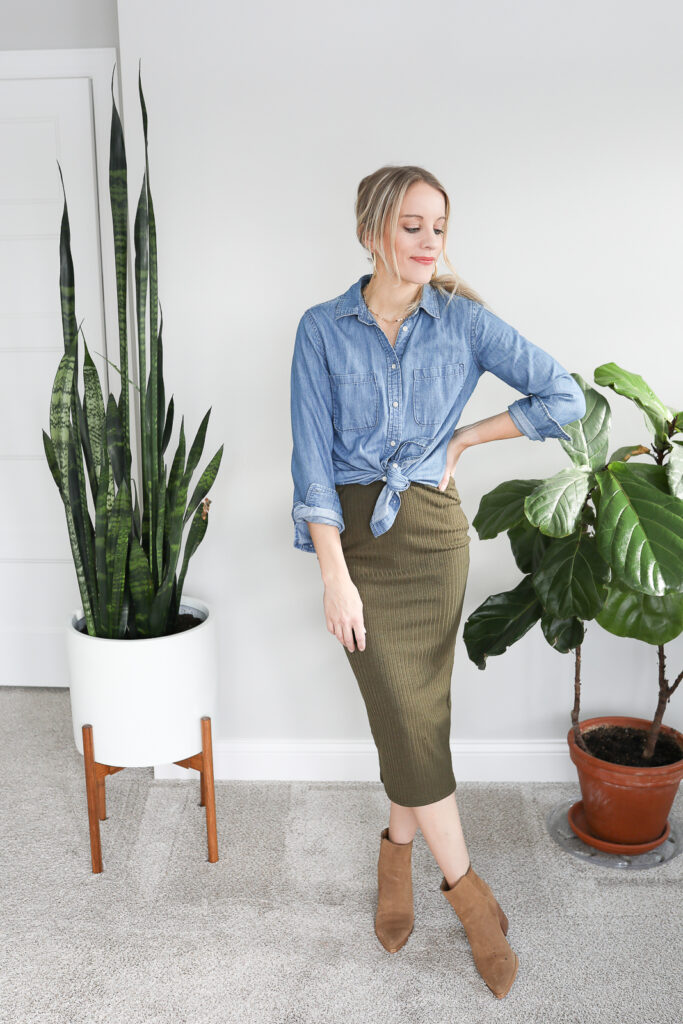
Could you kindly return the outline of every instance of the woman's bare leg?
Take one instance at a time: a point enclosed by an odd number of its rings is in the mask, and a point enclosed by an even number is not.
[[[469,856],[465,842],[454,792],[448,796],[437,802],[411,809],[417,823],[437,863],[446,879],[448,886],[452,887],[459,878],[466,873],[470,863]]]
[[[389,837],[390,841],[399,844],[409,843],[415,836],[418,826],[417,820],[412,808],[390,802]]]

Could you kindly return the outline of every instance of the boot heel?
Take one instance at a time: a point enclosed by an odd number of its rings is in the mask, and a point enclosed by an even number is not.
[[[486,984],[499,1000],[509,992],[518,972],[519,958],[511,948],[502,932],[502,923],[494,903],[476,882],[471,867],[450,889],[444,876],[440,888],[458,916],[465,930],[477,969]]]
[[[496,900],[496,906],[500,924],[504,935],[507,935],[509,924],[508,920],[505,914],[500,907]]]

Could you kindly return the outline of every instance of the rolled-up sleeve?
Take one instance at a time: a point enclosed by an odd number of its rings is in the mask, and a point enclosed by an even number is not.
[[[545,437],[571,439],[562,426],[580,419],[585,413],[586,407],[584,394],[569,372],[554,358],[520,334],[516,329],[478,303],[472,304],[471,342],[473,355],[481,371],[490,371],[508,384],[527,396],[508,405],[508,411],[517,428],[530,439],[544,441]]]
[[[333,430],[331,389],[321,342],[312,314],[308,310],[300,320],[297,330],[291,368],[290,395],[293,445],[291,467],[294,489],[292,516],[294,523],[294,547],[300,550],[315,553],[308,524],[312,522],[335,525],[341,532],[345,529],[341,505],[335,486],[332,459]]]

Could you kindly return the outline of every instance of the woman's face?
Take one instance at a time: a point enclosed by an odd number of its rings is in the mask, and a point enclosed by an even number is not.
[[[427,283],[433,275],[435,263],[443,249],[443,232],[446,224],[445,211],[445,199],[442,192],[423,181],[412,183],[407,190],[401,205],[396,235],[395,252],[400,274],[403,281],[421,285]],[[384,242],[385,253],[390,254],[389,230],[387,226]],[[377,259],[378,273],[386,272],[380,258]]]

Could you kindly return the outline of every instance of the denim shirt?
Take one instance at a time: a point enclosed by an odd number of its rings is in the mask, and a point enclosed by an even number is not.
[[[369,525],[376,538],[391,528],[401,504],[400,494],[414,481],[437,487],[445,470],[447,445],[482,373],[489,371],[526,396],[510,403],[507,410],[518,429],[531,440],[570,437],[561,427],[585,415],[585,398],[572,376],[560,363],[482,305],[456,293],[447,306],[447,298],[429,284],[424,285],[419,308],[402,324],[393,348],[369,311],[361,292],[372,276],[367,273],[340,296],[307,309],[298,324],[291,367],[291,399],[294,548],[315,553],[308,522],[331,524],[344,531],[343,513],[336,486],[348,483],[368,484],[382,479],[386,484],[378,496]]]

